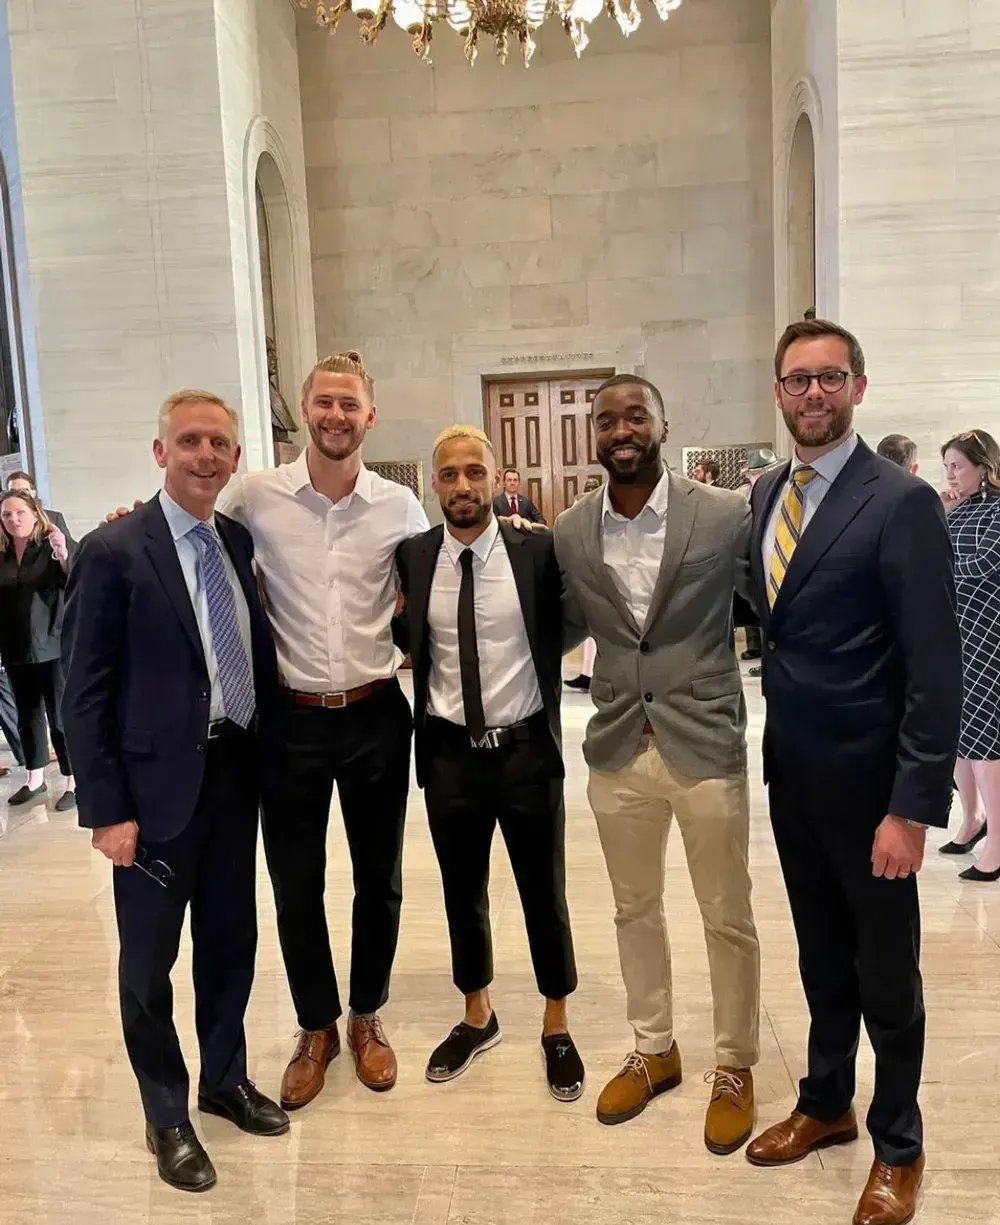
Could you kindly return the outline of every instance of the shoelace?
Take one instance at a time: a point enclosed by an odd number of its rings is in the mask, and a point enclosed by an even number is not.
[[[356,1023],[360,1029],[359,1040],[359,1045],[367,1041],[373,1041],[384,1046],[388,1046],[380,1019],[376,1016],[357,1018]]]
[[[641,1072],[644,1077],[652,1093],[652,1083],[649,1074],[647,1062],[644,1056],[639,1052],[633,1051],[626,1058],[620,1075],[624,1075],[632,1072]]]
[[[312,1041],[319,1033],[325,1031],[309,1031],[302,1029],[298,1029],[295,1034],[297,1041],[296,1047],[292,1059],[293,1063],[304,1055],[313,1061],[317,1061],[315,1056],[311,1048]]]
[[[705,1083],[710,1084],[714,1083],[713,1101],[722,1096],[728,1096],[738,1103],[740,1102],[744,1088],[742,1080],[734,1074],[720,1069],[713,1071],[706,1072],[704,1079]]]

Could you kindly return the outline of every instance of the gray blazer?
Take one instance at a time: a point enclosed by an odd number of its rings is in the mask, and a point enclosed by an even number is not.
[[[583,753],[589,765],[605,772],[622,769],[639,748],[644,724],[648,718],[664,758],[682,774],[698,779],[738,776],[746,771],[746,709],[733,639],[732,606],[735,583],[744,588],[751,517],[747,502],[738,494],[697,483],[670,472],[664,554],[646,625],[641,633],[603,560],[602,515],[603,489],[586,495],[557,518],[554,530],[556,553],[567,589],[576,597],[580,613],[598,647],[590,694],[597,709],[587,729]]]

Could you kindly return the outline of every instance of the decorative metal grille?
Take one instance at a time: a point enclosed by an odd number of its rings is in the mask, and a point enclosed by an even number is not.
[[[366,466],[386,479],[406,486],[411,489],[419,501],[423,502],[423,467],[421,461],[413,460],[405,461],[366,461]]]
[[[743,483],[748,453],[758,449],[770,448],[773,444],[757,442],[734,446],[709,447],[697,448],[690,447],[682,449],[682,468],[684,475],[690,478],[694,468],[700,461],[711,459],[719,465],[720,475],[717,484],[722,488],[736,489]]]

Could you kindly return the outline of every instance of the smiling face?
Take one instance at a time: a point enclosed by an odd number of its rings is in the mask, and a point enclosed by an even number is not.
[[[302,416],[314,446],[325,458],[336,461],[346,459],[361,447],[365,435],[375,424],[376,410],[361,378],[353,374],[316,370],[313,375],[311,388],[302,405]]]
[[[28,540],[32,535],[38,522],[37,516],[25,500],[16,496],[7,496],[3,501],[0,511],[0,519],[8,535],[14,540]]]
[[[636,484],[653,483],[658,479],[661,465],[660,449],[667,436],[667,430],[660,410],[648,388],[639,384],[623,383],[606,388],[595,400],[593,407],[597,459],[615,482],[621,484]]]
[[[798,446],[807,450],[820,450],[831,447],[846,437],[852,430],[854,407],[862,402],[867,385],[866,376],[850,374],[850,355],[847,343],[837,335],[803,338],[792,343],[785,354],[781,371],[782,379],[797,375],[809,377],[808,388],[803,395],[792,395],[780,381],[775,384],[776,401],[790,433]],[[829,382],[835,382],[834,372],[847,373],[845,383],[838,391],[827,391],[821,386],[820,376],[826,375]]]
[[[488,446],[475,437],[455,437],[440,443],[434,457],[433,487],[438,496],[443,515],[450,525],[459,529],[470,529],[485,523],[491,512],[493,496],[498,483],[496,461]]]
[[[211,511],[219,494],[237,469],[241,451],[237,439],[234,421],[222,406],[204,401],[182,402],[173,408],[163,425],[163,436],[154,441],[154,456],[159,467],[166,471],[165,490],[176,503],[199,517]]]

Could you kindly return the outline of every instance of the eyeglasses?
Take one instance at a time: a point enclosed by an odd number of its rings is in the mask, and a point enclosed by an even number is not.
[[[136,848],[133,865],[163,888],[167,888],[170,880],[173,876],[172,870],[164,861],[157,859],[152,859],[147,848],[139,843]]]
[[[828,393],[836,393],[843,389],[850,375],[848,371],[830,369],[817,374],[793,373],[778,380],[786,393],[793,397],[802,397],[808,392],[813,382],[816,381],[822,391]]]

